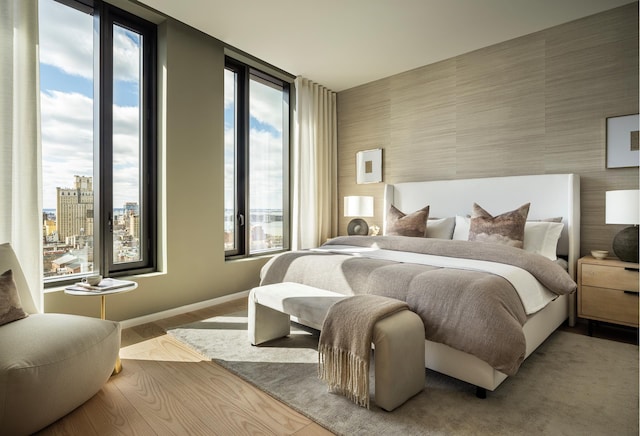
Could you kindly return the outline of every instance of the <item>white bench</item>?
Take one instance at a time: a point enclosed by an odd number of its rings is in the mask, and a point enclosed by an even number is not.
[[[425,339],[423,322],[417,314],[408,310],[403,310],[381,320],[374,326],[372,341],[375,348],[375,403],[383,409],[391,411],[422,390],[425,382]],[[248,302],[248,334],[251,344],[256,345],[289,335],[291,315],[300,323],[320,330],[330,306],[340,299],[349,298],[345,295],[297,283],[284,282],[254,288],[250,292]]]

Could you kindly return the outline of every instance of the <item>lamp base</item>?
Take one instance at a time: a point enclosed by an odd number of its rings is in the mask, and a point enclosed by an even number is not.
[[[639,235],[638,226],[631,226],[622,230],[614,237],[613,244],[613,250],[617,257],[624,261],[629,262],[638,263],[639,259],[638,245]]]
[[[363,219],[357,218],[350,221],[347,228],[347,232],[349,236],[356,235],[362,235],[364,236],[368,235],[369,228],[367,223]]]

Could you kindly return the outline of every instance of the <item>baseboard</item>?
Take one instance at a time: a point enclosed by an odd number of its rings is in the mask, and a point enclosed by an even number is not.
[[[166,318],[209,307],[222,304],[234,300],[241,298],[248,298],[249,290],[232,294],[212,299],[175,308],[135,318],[121,321],[120,323],[122,329],[128,328],[147,323],[154,322],[158,320]]]

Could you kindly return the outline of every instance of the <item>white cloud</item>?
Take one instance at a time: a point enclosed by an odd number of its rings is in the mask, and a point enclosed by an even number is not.
[[[94,111],[92,98],[82,94],[49,89],[41,92],[42,154],[43,176],[43,207],[56,208],[56,187],[73,187],[74,175],[93,176],[94,156]],[[39,28],[40,62],[57,68],[69,76],[55,79],[66,81],[51,86],[66,89],[79,77],[93,81],[94,46],[93,33],[93,16],[51,0],[39,0]],[[138,108],[113,105],[113,126],[114,206],[120,208],[125,201],[138,201],[140,116]],[[114,32],[114,79],[120,81],[138,82],[140,75],[140,58],[139,35],[116,25]]]
[[[69,74],[89,79],[93,79],[93,20],[92,16],[51,0],[39,0],[39,13],[40,17],[39,26],[40,62],[46,64],[54,66]]]
[[[283,94],[281,90],[275,89],[262,83],[252,80],[250,83],[250,115],[259,121],[270,126],[281,134],[283,125]]]
[[[269,130],[252,128],[250,132],[250,166],[249,170],[250,184],[250,209],[281,209],[283,205],[283,141],[282,137],[283,117],[283,109],[282,92],[258,82],[251,81],[250,115],[263,124],[269,125]],[[234,177],[233,154],[234,128],[225,128],[225,181],[232,181]],[[231,73],[225,70],[225,109],[233,102],[233,80],[229,79]],[[233,187],[232,183],[225,183],[225,208],[233,207]]]
[[[93,114],[92,99],[76,93],[65,93],[53,91],[41,93],[42,147],[43,185],[43,208],[56,208],[56,187],[69,188],[73,187],[74,175],[93,176]]]
[[[267,131],[260,131],[252,129],[250,133],[251,150],[250,169],[249,168],[251,182],[250,191],[250,209],[281,209],[283,200],[283,167],[282,160],[283,156],[282,139],[276,137],[271,133]]]
[[[139,171],[137,165],[132,165],[122,168],[114,168],[113,179],[113,196],[114,208],[121,208],[127,202],[135,202],[140,204],[139,191]]]
[[[91,15],[74,9],[52,0],[39,0],[39,28],[40,62],[57,68],[70,75],[92,80],[94,76],[93,67],[94,60],[93,19]],[[137,34],[116,26],[114,33],[114,75],[116,80],[133,81],[139,80],[140,70],[140,58],[139,49],[128,35],[138,38]]]
[[[137,34],[121,27],[115,25],[114,34],[114,77],[118,80],[137,82],[141,74],[140,69],[140,36]]]
[[[261,130],[252,129],[250,133],[251,149],[250,170],[249,168],[251,185],[250,190],[250,209],[281,209],[283,205],[283,170],[282,163],[283,146],[281,138],[274,136],[272,132]],[[234,182],[234,158],[232,147],[225,147],[225,181]],[[233,183],[225,183],[225,208],[233,208]],[[233,129],[225,129],[225,144],[233,144]]]
[[[137,107],[125,107],[113,105],[113,154],[114,166],[123,165],[133,165],[138,166],[140,145],[139,139],[140,126],[139,122],[140,114]]]
[[[283,125],[283,118],[285,109],[283,105],[283,95],[282,91],[255,80],[250,80],[250,116],[262,123],[268,125],[281,134]],[[235,101],[235,73],[225,69],[224,84],[224,109],[232,108]]]
[[[56,187],[73,187],[74,175],[93,176],[93,100],[80,94],[55,91],[41,92],[43,183],[43,203],[45,208],[55,208],[56,200]],[[127,201],[137,201],[139,173],[138,113],[137,108],[114,106],[114,207],[120,207]]]
[[[230,107],[234,104],[235,100],[235,73],[226,69],[225,68],[224,79],[224,108],[226,109]]]
[[[225,203],[224,205],[225,209],[234,209],[234,200],[235,158],[234,129],[226,127],[224,137],[225,144],[224,153],[224,175],[225,184],[224,188],[225,196]]]

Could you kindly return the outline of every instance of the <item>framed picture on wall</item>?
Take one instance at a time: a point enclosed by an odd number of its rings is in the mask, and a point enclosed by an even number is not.
[[[640,114],[612,117],[606,118],[606,168],[638,167],[640,163],[639,136],[640,124]]]
[[[356,164],[357,184],[377,183],[382,181],[382,148],[360,151],[356,153]]]

